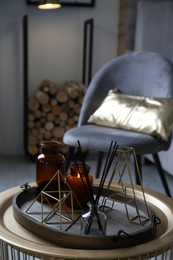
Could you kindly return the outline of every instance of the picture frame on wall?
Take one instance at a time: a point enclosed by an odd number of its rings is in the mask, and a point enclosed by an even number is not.
[[[95,0],[59,0],[59,3],[63,6],[67,6],[82,7],[94,7],[95,5]],[[28,5],[38,5],[39,1],[40,0],[26,0]]]

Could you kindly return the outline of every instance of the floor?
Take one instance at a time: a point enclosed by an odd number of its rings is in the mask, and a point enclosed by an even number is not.
[[[1,154],[0,159],[0,172],[1,176],[0,187],[0,192],[2,192],[7,189],[11,188],[15,186],[19,186],[27,182],[30,183],[35,181],[36,175],[36,165],[35,161],[31,161],[29,158],[22,156],[2,156]],[[143,188],[148,187],[147,188],[155,190],[164,194],[165,194],[164,188],[163,187],[159,176],[154,164],[148,163],[144,162],[146,163],[143,163]],[[91,167],[91,172],[94,176],[96,166],[96,162],[97,158],[95,154],[96,153],[91,153],[91,155],[86,158],[85,162],[89,164]],[[173,177],[169,174],[165,173],[167,178],[168,183],[171,191],[171,187],[173,187]],[[133,177],[133,170],[131,167],[131,174]],[[129,161],[130,166],[132,165],[131,161],[130,163]],[[129,179],[127,179],[128,177],[126,179],[127,183]]]

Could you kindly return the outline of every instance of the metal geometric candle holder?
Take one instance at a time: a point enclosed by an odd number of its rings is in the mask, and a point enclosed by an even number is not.
[[[115,165],[114,167],[107,186],[107,189],[109,189],[113,180],[117,179],[116,180],[120,187],[120,190],[121,196],[127,197],[127,190],[131,190],[132,195],[130,199],[133,200],[133,205],[135,206],[136,212],[136,216],[130,219],[130,215],[128,210],[129,204],[125,203],[126,213],[128,217],[129,221],[129,222],[141,224],[141,225],[145,222],[150,218],[147,203],[145,196],[144,190],[142,185],[141,176],[140,174],[135,151],[132,147],[125,147],[117,150],[117,155]],[[138,174],[138,178],[140,181],[140,187],[142,194],[141,200],[143,201],[145,208],[145,210],[146,216],[140,214],[139,207],[138,209],[138,204],[139,202],[137,198],[136,193],[137,192],[134,186],[131,170],[130,163],[131,160],[133,160],[135,168],[136,168],[136,173]],[[126,177],[126,181],[123,181],[123,177]],[[128,181],[127,179],[128,176]]]
[[[74,211],[73,202],[74,198],[75,198],[80,208],[80,204],[77,199],[74,193],[66,182],[64,177],[59,170],[58,170],[47,184],[40,192],[38,195],[26,210],[26,213],[37,220],[38,220],[38,215],[40,215],[40,222],[48,225],[53,224],[58,224],[58,226],[60,230],[62,229],[62,225],[65,224],[70,223],[74,221]],[[49,185],[56,180],[57,180],[57,190],[53,191],[49,189]],[[65,204],[67,199],[68,199],[70,198],[71,203],[71,207],[70,211],[66,209]],[[60,180],[62,180],[66,184],[67,190],[63,190],[61,189]],[[51,199],[51,204],[49,200],[49,199]],[[37,203],[39,199],[40,203]],[[58,196],[55,195],[57,194]],[[82,211],[82,206],[81,209]]]

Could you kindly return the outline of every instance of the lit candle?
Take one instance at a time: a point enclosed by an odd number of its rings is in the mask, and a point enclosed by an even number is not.
[[[83,165],[81,164],[72,164],[70,167],[70,173],[66,175],[66,180],[68,184],[74,193],[75,194],[73,202],[73,206],[75,209],[79,209],[81,208],[80,206],[81,204],[82,208],[86,208],[89,200],[90,199],[86,189],[87,185],[87,181],[84,172]],[[89,174],[90,166],[88,165],[86,165],[86,167],[90,184],[92,185],[93,183],[93,179],[92,175]],[[69,200],[67,202],[68,206],[71,206]],[[76,195],[77,201],[75,198]]]

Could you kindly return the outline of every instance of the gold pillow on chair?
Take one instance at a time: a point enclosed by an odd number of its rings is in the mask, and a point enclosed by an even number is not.
[[[109,91],[107,97],[103,101],[99,108],[89,117],[88,123],[91,123],[103,126],[112,127],[144,133],[156,136],[166,141],[167,141],[170,134],[173,128],[173,98],[150,98],[135,96],[119,93],[117,89]]]

